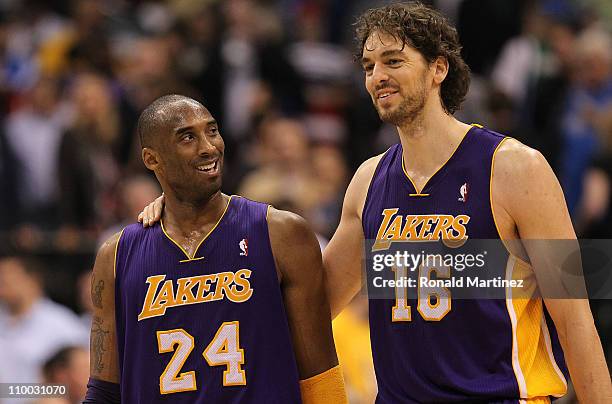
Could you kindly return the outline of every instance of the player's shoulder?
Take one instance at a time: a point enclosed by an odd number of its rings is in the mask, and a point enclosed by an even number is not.
[[[384,152],[368,159],[363,162],[356,171],[353,177],[353,181],[360,182],[365,182],[369,183],[373,176],[380,162],[386,153]]]
[[[305,219],[298,214],[288,211],[277,209],[269,205],[267,215],[267,220],[271,239],[272,238],[276,238],[288,241],[309,237],[314,234],[312,230]]]
[[[358,200],[365,198],[370,184],[378,166],[386,153],[386,152],[370,158],[363,162],[356,171],[347,189],[347,199],[354,198]]]
[[[559,186],[557,178],[543,155],[539,151],[524,144],[513,138],[507,138],[498,148],[494,156],[492,175],[492,194],[496,203],[514,217],[524,211],[532,211],[536,204],[541,205],[551,191]]]
[[[523,181],[531,179],[537,181],[537,174],[543,170],[551,169],[545,157],[537,150],[528,146],[513,138],[505,138],[496,150],[494,158],[494,167],[495,179],[503,181]]]
[[[126,231],[127,227],[122,230],[117,232],[116,232],[109,237],[99,246],[98,250],[98,254],[97,254],[99,258],[103,258],[108,256],[112,254],[114,256],[117,246],[122,235]],[[139,226],[142,227],[142,225]]]
[[[346,192],[343,210],[343,214],[347,213],[361,217],[361,213],[365,204],[370,184],[375,174],[376,170],[386,153],[386,152],[370,158],[363,162],[356,171],[352,179],[349,184]]]
[[[94,276],[98,276],[102,279],[110,279],[114,277],[115,259],[118,244],[124,230],[117,232],[104,241],[99,248],[98,251],[94,268]]]
[[[306,264],[311,257],[318,257],[319,262],[321,254],[318,241],[313,231],[303,217],[291,212],[277,209],[270,206],[267,215],[270,243],[276,264],[277,272],[279,279],[283,279],[287,276],[293,277],[296,275],[295,270],[306,273],[309,271],[301,271],[301,266],[286,263],[295,262],[297,256],[304,260],[302,264]]]

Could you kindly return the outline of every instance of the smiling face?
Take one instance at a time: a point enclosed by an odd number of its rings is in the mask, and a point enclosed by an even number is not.
[[[224,143],[219,131],[217,123],[208,110],[198,103],[187,100],[180,100],[169,104],[164,108],[157,111],[159,123],[156,129],[157,133],[151,147],[143,148],[143,159],[147,167],[154,171],[165,192],[173,192],[179,200],[196,203],[208,200],[213,195],[221,189],[224,149]]]
[[[422,112],[428,99],[431,87],[430,66],[422,55],[408,44],[404,44],[388,33],[373,31],[364,44],[361,62],[365,73],[365,82],[366,88],[379,115],[382,120],[397,126],[413,122]]]

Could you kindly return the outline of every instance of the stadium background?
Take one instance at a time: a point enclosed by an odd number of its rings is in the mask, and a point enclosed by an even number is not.
[[[160,193],[154,178],[143,168],[135,127],[139,112],[157,96],[176,92],[202,100],[219,122],[227,147],[224,192],[236,193],[305,215],[319,235],[323,246],[337,225],[344,190],[358,164],[398,140],[394,128],[381,124],[364,89],[361,68],[352,61],[352,21],[358,12],[385,2],[329,0],[121,1],[0,0],[0,247],[24,253],[24,260],[0,261],[0,382],[63,382],[73,386],[75,403],[88,375],[86,351],[61,348],[86,346],[89,326],[89,273],[98,244],[135,217],[142,207]],[[429,0],[456,24],[464,47],[463,54],[473,73],[471,90],[458,117],[518,138],[543,152],[561,180],[579,237],[608,238],[612,235],[611,185],[612,157],[612,3],[605,0]],[[336,340],[352,403],[370,403],[375,392],[369,347],[365,299],[360,296],[335,324]],[[612,358],[612,304],[599,301],[591,303],[609,363]]]

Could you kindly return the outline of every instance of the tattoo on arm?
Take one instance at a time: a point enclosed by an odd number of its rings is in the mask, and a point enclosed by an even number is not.
[[[96,282],[95,278],[92,278],[92,285],[91,290],[92,302],[94,306],[100,309],[102,309],[103,308],[102,303],[102,293],[104,289],[104,280],[100,280]]]
[[[104,361],[104,354],[107,350],[108,341],[107,343],[109,331],[104,329],[103,326],[104,320],[96,315],[93,319],[91,334],[91,342],[92,359],[93,361],[92,366],[93,374],[99,375],[103,370],[105,366]]]

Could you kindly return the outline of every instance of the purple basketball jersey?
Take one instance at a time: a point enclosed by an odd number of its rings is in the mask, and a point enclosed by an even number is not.
[[[138,224],[127,226],[119,240],[116,258],[116,316],[122,402],[131,403],[301,403],[297,367],[269,238],[267,220],[267,205],[233,196],[220,220],[191,257],[167,235],[161,223],[151,228],[144,228]]]
[[[521,398],[559,396],[565,393],[566,381],[560,367],[565,368],[554,329],[547,324],[541,299],[479,299],[453,299],[451,295],[432,301],[420,298],[370,299],[369,306],[371,342],[378,387],[377,403],[516,402]],[[505,137],[473,125],[446,164],[430,178],[422,190],[417,190],[404,170],[401,144],[394,145],[381,158],[371,182],[363,212],[362,224],[366,239],[377,240],[393,222],[406,241],[460,237],[466,236],[472,239],[499,239],[491,205],[490,185],[495,152]],[[517,271],[533,272],[528,264],[508,254],[506,272],[512,278]]]

